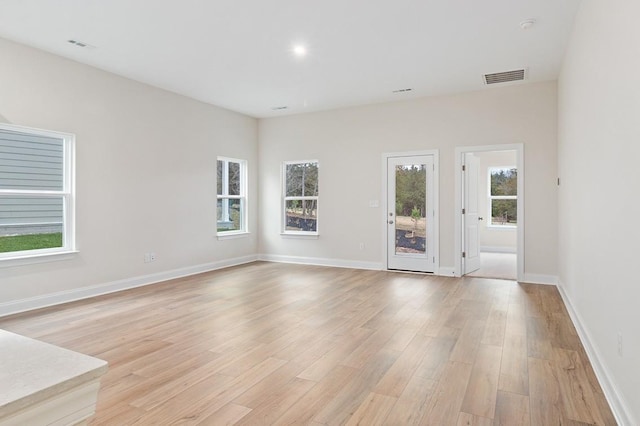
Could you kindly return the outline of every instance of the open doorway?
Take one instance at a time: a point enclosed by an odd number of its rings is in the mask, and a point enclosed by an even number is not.
[[[461,172],[457,187],[457,199],[461,206],[459,223],[456,227],[460,250],[459,260],[456,275],[516,280],[521,279],[523,272],[523,246],[522,242],[523,228],[523,165],[522,146],[519,144],[500,146],[459,148],[457,154]]]

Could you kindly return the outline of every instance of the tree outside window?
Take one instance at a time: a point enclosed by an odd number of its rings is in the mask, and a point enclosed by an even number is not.
[[[308,233],[317,234],[318,228],[318,161],[302,161],[300,162],[285,162],[283,166],[284,198],[283,213],[283,228],[286,233]]]
[[[495,226],[517,226],[517,169],[514,167],[503,167],[499,168],[489,168],[489,194],[490,216],[491,218],[490,225]]]

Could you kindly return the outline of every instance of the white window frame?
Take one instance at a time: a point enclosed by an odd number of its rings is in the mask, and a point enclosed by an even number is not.
[[[247,183],[248,165],[247,160],[221,156],[218,156],[216,163],[216,180],[217,174],[218,161],[223,161],[223,166],[222,181],[221,183],[223,194],[217,194],[217,181],[216,184],[216,201],[221,200],[222,206],[222,215],[228,214],[228,200],[235,199],[240,200],[240,229],[223,231],[218,230],[217,211],[216,214],[216,234],[219,239],[234,238],[249,234],[248,225],[248,214]],[[229,195],[228,190],[229,162],[238,163],[240,166],[240,195]]]
[[[315,163],[318,170],[318,181],[320,174],[320,164],[318,160],[300,160],[298,161],[283,161],[281,169],[282,193],[282,200],[281,205],[282,209],[281,220],[281,234],[284,236],[294,236],[309,237],[316,238],[319,234],[319,196],[286,196],[287,185],[286,178],[287,180],[286,171],[288,165],[299,164],[304,164]],[[316,231],[305,231],[287,230],[286,221],[286,203],[293,200],[299,200],[303,201],[314,200],[316,201]]]
[[[493,200],[514,200],[518,201],[518,195],[506,196],[495,196],[491,194],[491,177],[493,171],[510,170],[515,169],[516,171],[518,170],[516,166],[492,166],[488,168],[487,176],[488,204],[488,215],[487,213],[488,220],[487,227],[499,230],[502,229],[513,229],[517,228],[517,224],[493,224],[492,210],[492,206]]]
[[[62,197],[63,201],[63,220],[62,247],[28,250],[0,253],[0,266],[9,266],[41,262],[49,258],[76,253],[75,222],[75,135],[73,134],[21,126],[0,123],[0,129],[10,131],[48,137],[63,139],[63,190],[34,190],[0,189],[0,196],[38,196],[55,198]]]

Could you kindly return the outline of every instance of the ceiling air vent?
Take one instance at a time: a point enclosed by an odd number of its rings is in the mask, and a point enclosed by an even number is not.
[[[502,72],[487,74],[484,75],[484,80],[487,85],[503,83],[517,81],[521,81],[525,79],[525,71],[526,70],[522,69],[517,70]]]
[[[70,39],[68,42],[77,46],[82,47],[87,47],[87,44],[79,41]]]
[[[94,49],[96,47],[94,46],[84,42],[73,39],[68,39],[67,42],[78,47],[90,49]]]

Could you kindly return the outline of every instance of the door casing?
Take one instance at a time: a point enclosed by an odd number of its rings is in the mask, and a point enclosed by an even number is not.
[[[454,250],[454,276],[459,277],[464,274],[462,253],[464,245],[464,218],[462,212],[465,180],[463,178],[462,166],[464,162],[464,155],[467,153],[477,152],[500,151],[512,150],[516,152],[516,165],[518,172],[518,179],[517,186],[518,196],[517,211],[518,215],[517,238],[517,281],[524,281],[524,265],[525,253],[524,242],[525,214],[524,210],[525,200],[524,184],[525,180],[524,153],[524,146],[521,142],[514,144],[506,144],[475,146],[456,147],[455,152],[455,207]]]

